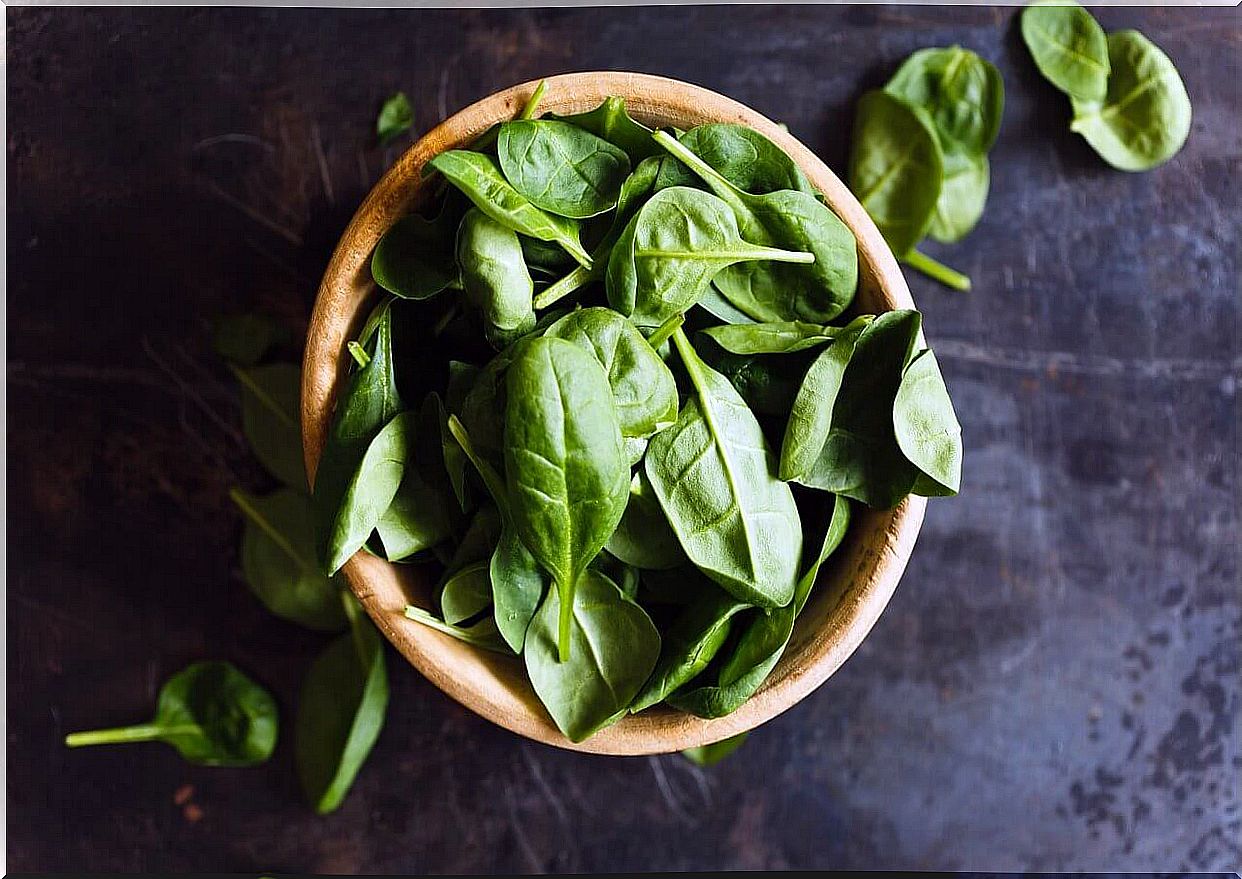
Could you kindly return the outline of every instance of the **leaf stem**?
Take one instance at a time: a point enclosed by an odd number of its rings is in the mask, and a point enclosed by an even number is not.
[[[282,551],[301,568],[304,573],[313,576],[322,576],[317,566],[300,555],[289,541],[251,502],[249,498],[239,489],[235,487],[230,489],[229,496],[242,513],[259,528]]]
[[[454,301],[441,317],[437,321],[433,327],[433,336],[438,338],[440,335],[457,316],[460,310],[460,302]]]
[[[953,289],[961,291],[969,291],[972,285],[969,277],[949,267],[916,249],[912,249],[901,259],[910,267],[925,274],[944,285]]]
[[[509,508],[507,490],[503,479],[491,464],[480,457],[473,446],[465,426],[455,414],[450,414],[448,418],[448,429],[460,447],[479,473],[505,519],[509,519]]]
[[[567,589],[562,587],[558,582],[556,586],[560,597],[559,607],[558,630],[558,658],[561,663],[567,662],[570,658],[571,625],[573,617],[573,602],[575,589],[571,586]]]
[[[65,745],[72,748],[95,745],[159,740],[167,731],[166,727],[152,723],[72,733],[65,737]]]
[[[705,182],[716,194],[736,207],[741,203],[741,191],[708,163],[666,131],[656,131],[653,137],[668,153],[686,165]]]
[[[519,114],[518,119],[526,120],[533,119],[544,94],[547,86],[546,80],[541,80]]]
[[[558,280],[541,292],[533,301],[533,307],[537,310],[543,309],[559,301],[594,280],[595,270],[577,266],[568,274]]]
[[[369,363],[371,359],[363,347],[356,341],[351,340],[347,344],[347,349],[359,368],[365,369]]]
[[[405,617],[470,645],[495,652],[506,654],[510,652],[499,645],[494,638],[488,637],[491,633],[489,629],[484,635],[474,631],[475,627],[467,628],[452,625],[444,622],[422,608],[408,604],[403,612]],[[485,621],[476,625],[476,627],[486,625]]]
[[[657,349],[672,336],[674,332],[680,328],[685,321],[685,317],[684,313],[677,313],[670,317],[666,321],[653,331],[647,340],[653,349]]]

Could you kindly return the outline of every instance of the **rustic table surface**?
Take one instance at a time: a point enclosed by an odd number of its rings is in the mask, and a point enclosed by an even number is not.
[[[1181,154],[1146,174],[1113,172],[1068,128],[1067,101],[1038,76],[1020,40],[1013,9],[750,7],[506,11],[8,10],[8,861],[10,869],[434,872],[858,867],[1007,869],[1222,868],[1239,863],[1239,270],[1242,17],[1234,10],[1101,10],[1105,28],[1139,27],[1176,60],[1194,102],[1194,128]],[[987,213],[965,243],[933,251],[975,278],[968,295],[910,276],[964,427],[966,463],[962,496],[933,502],[903,585],[868,641],[833,679],[712,771],[675,757],[604,760],[526,743],[460,709],[392,655],[393,703],[377,747],[341,811],[320,819],[300,801],[287,734],[267,766],[245,770],[195,768],[156,744],[67,752],[60,740],[70,730],[143,719],[162,679],[196,658],[230,658],[272,687],[288,716],[302,673],[325,639],[270,618],[242,583],[236,554],[241,522],[225,495],[230,485],[266,486],[240,438],[236,387],[211,350],[209,327],[217,315],[259,309],[303,332],[319,274],[354,207],[402,147],[378,148],[372,128],[380,99],[403,88],[415,104],[416,132],[500,86],[578,69],[635,69],[703,83],[781,120],[839,171],[845,166],[853,103],[915,48],[958,43],[976,49],[1002,69],[1008,95]]]

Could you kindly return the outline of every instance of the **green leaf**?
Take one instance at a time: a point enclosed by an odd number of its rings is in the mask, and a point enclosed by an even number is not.
[[[727,351],[738,355],[783,354],[799,352],[831,343],[845,328],[798,321],[727,325],[707,328],[702,332]],[[869,316],[858,320],[870,320]]]
[[[250,766],[265,762],[275,748],[278,726],[278,710],[274,699],[266,690],[228,662],[213,661],[192,664],[169,679],[161,688],[154,718],[148,723],[133,726],[73,733],[67,736],[65,742],[68,747],[148,741],[159,741],[172,745],[188,762],[219,766]]]
[[[678,138],[681,143],[710,166],[739,190],[759,195],[785,190],[793,190],[814,196],[817,192],[800,168],[783,150],[757,131],[746,126],[733,123],[712,123],[694,127]],[[684,170],[689,177],[679,182],[685,186],[694,180],[693,173],[688,168]]]
[[[1105,32],[1088,11],[1067,0],[1050,0],[1029,5],[1021,15],[1021,31],[1023,39],[1042,75],[1059,89],[1074,98],[1096,102],[1105,98],[1110,71],[1110,60]]]
[[[287,329],[268,317],[252,313],[244,313],[222,318],[216,323],[213,342],[216,351],[231,364],[242,367],[253,367],[274,347],[289,341],[290,335]]]
[[[943,243],[954,243],[960,240],[973,229],[981,217],[989,191],[990,177],[989,163],[985,156],[945,155],[945,176],[928,234],[932,238]]]
[[[469,627],[464,627],[450,624],[438,619],[424,609],[411,605],[407,605],[404,612],[405,617],[475,647],[506,655],[512,655],[499,631],[493,618],[484,619]]]
[[[548,328],[544,336],[568,340],[594,356],[604,370],[610,386],[622,433],[626,437],[646,437],[673,423],[677,418],[678,398],[676,385],[672,372],[634,325],[611,309],[593,307],[573,311]]]
[[[231,367],[241,386],[243,430],[255,455],[269,473],[289,487],[305,491],[307,486],[305,465],[302,453],[300,422],[300,401],[301,369],[296,365],[279,363],[248,368]]]
[[[488,562],[477,562],[464,567],[448,577],[440,594],[440,602],[443,618],[449,624],[456,625],[474,617],[490,608],[492,604],[492,588]]]
[[[612,250],[606,275],[609,304],[639,326],[656,327],[675,314],[684,312],[697,302],[714,278],[726,267],[739,262],[763,260],[803,263],[814,262],[815,256],[810,252],[791,251],[751,244],[741,238],[733,211],[722,199],[707,193],[685,187],[673,187],[656,192],[639,210]]]
[[[629,472],[622,451],[620,427],[607,377],[595,358],[567,340],[545,337],[523,344],[506,374],[507,398],[504,437],[504,455],[509,501],[517,536],[544,569],[550,572],[564,604],[561,636],[562,660],[568,659],[570,612],[576,582],[617,526],[628,498]]]
[[[295,756],[298,773],[307,799],[318,814],[328,814],[339,807],[376,741],[384,722],[389,693],[382,640],[369,620],[355,609],[351,631],[335,639],[310,667],[301,689],[295,733]]]
[[[518,192],[504,177],[495,160],[485,154],[461,150],[451,150],[439,154],[428,163],[428,167],[441,173],[471,200],[479,210],[516,232],[544,241],[555,241],[580,264],[587,268],[591,267],[591,259],[579,241],[579,228],[575,221],[546,213]]]
[[[246,519],[241,551],[242,568],[246,581],[259,600],[276,616],[315,630],[338,631],[345,626],[346,620],[339,597],[344,584],[338,578],[325,576],[316,561],[314,533],[314,514],[309,497],[289,489],[282,489],[265,497],[253,497],[238,489],[233,489],[229,494]]]
[[[631,479],[628,502],[619,524],[604,546],[608,552],[625,563],[639,569],[669,569],[682,564],[686,558],[644,472],[640,469]]]
[[[409,130],[412,126],[414,121],[413,109],[406,95],[402,92],[398,92],[386,100],[382,106],[376,122],[376,132],[381,145],[386,145]]]
[[[454,237],[457,228],[456,213],[446,208],[437,218],[431,220],[415,214],[401,218],[382,236],[373,253],[370,266],[372,275],[377,284],[396,296],[414,300],[426,300],[457,283],[458,273],[454,258]]]
[[[660,652],[660,635],[642,607],[625,597],[617,587],[598,571],[587,569],[579,579],[570,613],[561,613],[561,593],[550,589],[528,631],[524,657],[532,686],[559,729],[570,740],[578,743],[621,717],[653,669]],[[568,657],[560,646],[567,628],[569,638]],[[568,628],[560,621],[569,618]]]
[[[929,348],[919,353],[905,370],[894,401],[893,419],[896,438],[902,452],[935,486],[926,486],[923,492],[941,496],[956,494],[960,487],[962,450],[961,428],[958,422],[934,353]]]
[[[498,156],[504,175],[517,191],[538,207],[558,216],[581,219],[597,216],[615,207],[621,186],[630,173],[630,161],[626,153],[606,140],[568,122],[545,120],[517,120],[501,124],[498,143]]]
[[[470,209],[463,219],[457,237],[457,259],[467,300],[481,313],[485,335],[495,348],[502,348],[534,328],[533,285],[517,234],[505,225],[476,209]]]
[[[947,48],[930,48],[916,51],[901,66],[885,88],[886,92],[926,111],[940,140],[942,153],[960,152],[970,156],[983,157],[994,143],[1000,130],[1004,101],[1004,87],[999,71],[990,63],[971,51],[955,45]]]
[[[739,749],[749,737],[750,732],[744,732],[729,738],[707,745],[683,750],[682,754],[693,763],[701,767],[708,768],[714,766]]]
[[[695,389],[674,426],[653,437],[644,461],[645,470],[661,506],[689,559],[738,600],[766,607],[787,605],[793,595],[802,540],[800,519],[790,488],[776,477],[776,460],[756,419],[728,380],[707,366],[693,350],[681,329],[672,337]]]
[[[652,130],[629,117],[623,97],[609,96],[595,109],[583,113],[566,116],[548,114],[547,118],[573,124],[622,149],[628,156],[631,163],[635,165],[647,158],[659,154],[660,150],[652,140]]]
[[[1108,164],[1122,171],[1145,171],[1164,163],[1181,149],[1190,131],[1192,115],[1191,103],[1180,75],[1168,56],[1138,31],[1127,30],[1111,33],[1107,38],[1111,72],[1108,78],[1106,95],[1101,102],[1071,98],[1074,112],[1071,130],[1079,133]]]

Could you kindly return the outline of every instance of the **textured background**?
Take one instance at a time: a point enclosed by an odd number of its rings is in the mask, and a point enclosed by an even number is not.
[[[1013,9],[705,7],[504,12],[8,10],[8,857],[11,870],[529,871],[829,867],[1021,869],[1201,869],[1239,864],[1238,266],[1242,16],[1235,10],[1103,10],[1105,28],[1140,27],[1177,61],[1195,105],[1188,146],[1167,166],[1138,176],[1111,171],[1068,128],[1068,102],[1039,77],[1020,43]],[[268,617],[240,580],[236,555],[240,523],[225,494],[229,485],[265,486],[241,441],[234,383],[209,350],[208,322],[218,314],[260,308],[302,330],[329,249],[363,195],[400,150],[376,148],[371,130],[379,100],[401,87],[415,102],[418,131],[494,89],[549,73],[596,68],[636,69],[701,82],[784,122],[838,170],[844,168],[853,103],[915,48],[959,41],[1000,66],[1009,92],[987,214],[964,244],[932,251],[974,276],[975,291],[959,295],[910,276],[965,430],[966,474],[960,498],[932,503],[910,567],[891,605],[861,650],[825,687],[756,734],[738,755],[706,773],[677,757],[620,760],[579,756],[524,742],[470,715],[395,660],[389,724],[341,812],[317,819],[300,802],[287,738],[263,769],[193,768],[159,745],[67,752],[59,742],[67,730],[143,719],[161,680],[195,658],[230,658],[259,676],[289,710],[302,673],[324,640]]]

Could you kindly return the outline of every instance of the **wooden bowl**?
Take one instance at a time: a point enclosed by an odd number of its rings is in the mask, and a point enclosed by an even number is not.
[[[759,691],[732,715],[707,721],[661,706],[628,717],[579,744],[570,743],[556,728],[527,681],[522,661],[478,650],[402,616],[407,602],[431,608],[431,586],[414,567],[394,565],[360,551],[343,569],[350,586],[385,636],[423,675],[455,700],[496,724],[537,741],[580,751],[619,755],[654,754],[708,744],[754,728],[794,705],[832,675],[860,644],[888,602],[905,567],[923,518],[926,500],[911,496],[893,511],[865,511],[856,516],[846,541],[826,566],[781,660]],[[302,421],[306,464],[312,480],[326,439],[336,392],[345,375],[346,343],[358,332],[375,289],[369,270],[370,253],[385,230],[419,204],[424,164],[444,150],[466,146],[494,122],[514,117],[538,83],[530,82],[491,95],[447,119],[406,151],[366,198],[342,236],[324,276],[311,319],[303,372]],[[706,122],[737,122],[754,128],[787,151],[857,237],[860,260],[859,308],[866,313],[913,307],[911,296],[895,259],[870,218],[841,181],[813,153],[778,125],[742,104],[704,88],[656,76],[617,72],[563,74],[550,78],[539,110],[567,114],[590,110],[611,94],[623,97],[633,117],[650,124],[689,128]]]

